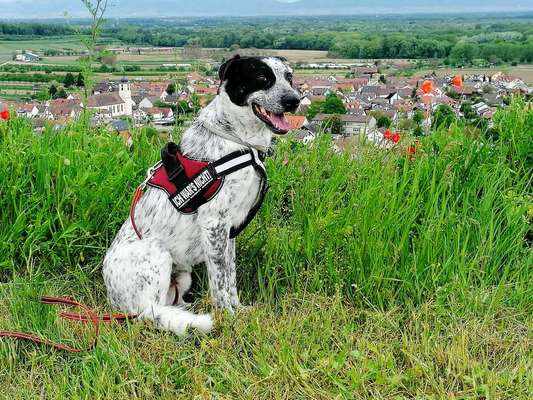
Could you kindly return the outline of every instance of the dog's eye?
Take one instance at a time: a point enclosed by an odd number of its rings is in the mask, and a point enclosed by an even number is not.
[[[257,79],[262,82],[267,82],[268,80],[268,78],[264,75],[258,75]]]

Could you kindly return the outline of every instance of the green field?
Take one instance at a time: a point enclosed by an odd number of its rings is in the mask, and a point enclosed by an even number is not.
[[[405,147],[415,139],[404,135],[399,149],[387,152],[362,146],[357,157],[334,154],[329,137],[323,135],[309,148],[293,140],[281,142],[267,165],[271,189],[258,217],[238,240],[239,288],[243,302],[254,306],[233,316],[217,314],[215,331],[206,336],[177,337],[156,330],[148,323],[105,326],[95,352],[69,355],[40,346],[0,338],[0,384],[11,399],[115,398],[162,399],[218,398],[223,399],[529,399],[533,389],[532,239],[533,203],[531,168],[533,113],[529,105],[517,102],[495,116],[497,134],[485,139],[457,125],[421,139],[421,147],[412,161],[405,157]],[[148,167],[157,160],[161,143],[148,130],[134,131],[134,149],[128,152],[120,138],[105,131],[87,131],[81,124],[68,126],[62,133],[51,129],[36,137],[28,120],[0,121],[0,274],[0,329],[34,332],[72,344],[88,340],[91,329],[57,319],[57,311],[34,301],[41,294],[73,296],[101,312],[109,311],[100,272],[102,256],[128,212],[131,195]],[[195,311],[211,311],[205,275],[200,267],[194,291]]]
[[[79,38],[76,36],[68,36],[64,37],[43,37],[42,39],[26,40],[18,40],[14,41],[10,40],[0,40],[0,64],[7,61],[11,61],[13,54],[22,50],[27,50],[38,53],[42,56],[45,50],[62,50],[83,51],[83,48]],[[76,60],[79,57],[69,57]],[[58,58],[62,57],[50,57],[50,59]],[[121,44],[117,42],[116,45]]]

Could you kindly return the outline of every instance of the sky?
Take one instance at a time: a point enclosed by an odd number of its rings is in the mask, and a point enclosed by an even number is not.
[[[485,12],[520,12],[533,11],[533,0],[343,0],[109,0],[110,4],[107,17],[163,17],[192,16],[226,16],[279,15],[283,16],[320,14],[361,15],[408,13],[440,13]],[[0,19],[62,18],[67,11],[72,17],[83,17],[88,16],[80,0],[0,0]]]

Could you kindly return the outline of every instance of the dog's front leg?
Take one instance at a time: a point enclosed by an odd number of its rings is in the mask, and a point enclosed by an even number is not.
[[[236,294],[237,290],[235,286],[235,273],[234,250],[230,248],[234,245],[233,241],[229,239],[229,226],[221,221],[214,221],[203,225],[202,233],[202,244],[204,249],[206,262],[210,292],[215,306],[217,308],[234,312],[234,301],[232,301],[233,294]]]
[[[229,275],[228,273],[229,278],[230,300],[232,307],[235,309],[241,307],[237,290],[236,267],[236,242],[234,238],[229,240],[228,250],[229,268],[228,267]]]

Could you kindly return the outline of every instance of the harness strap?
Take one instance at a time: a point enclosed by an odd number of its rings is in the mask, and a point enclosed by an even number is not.
[[[230,239],[233,239],[239,235],[250,223],[254,219],[261,207],[263,203],[267,193],[269,189],[267,177],[266,172],[263,166],[258,152],[253,150],[251,153],[253,157],[252,156],[251,164],[255,170],[261,178],[261,186],[258,198],[252,208],[249,212],[246,219],[238,227],[234,228],[232,227],[230,231]]]

